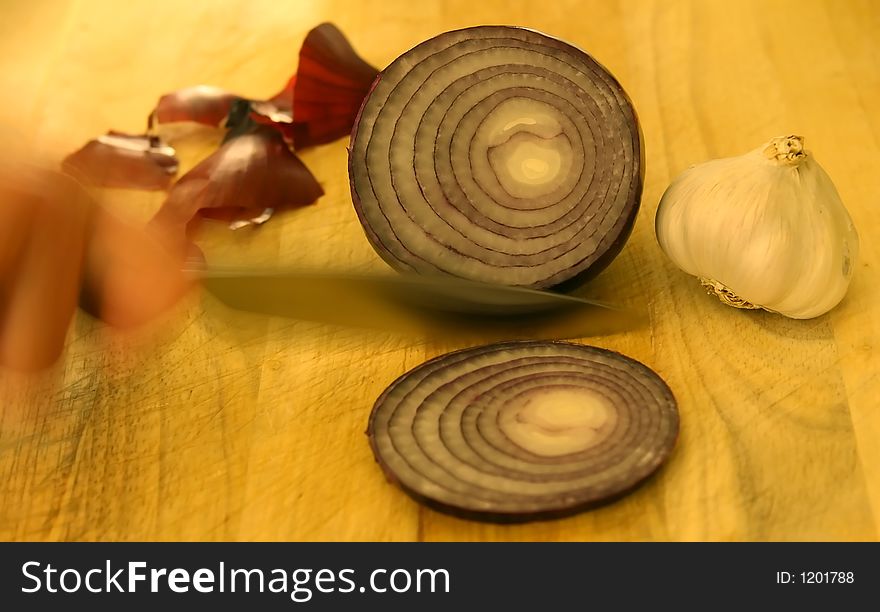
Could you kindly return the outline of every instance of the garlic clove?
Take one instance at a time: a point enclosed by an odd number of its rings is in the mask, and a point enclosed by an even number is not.
[[[778,137],[742,156],[709,161],[691,167],[674,180],[662,197],[655,220],[656,235],[661,248],[680,269],[701,279],[704,285],[729,305],[741,308],[762,308],[794,318],[811,318],[825,313],[839,303],[848,288],[858,251],[858,235],[831,179],[805,147],[801,136]]]

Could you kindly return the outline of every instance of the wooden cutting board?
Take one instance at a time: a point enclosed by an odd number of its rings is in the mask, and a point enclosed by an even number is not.
[[[203,82],[254,97],[272,95],[295,69],[298,46],[307,30],[326,19],[336,22],[368,61],[383,67],[401,52],[443,30],[484,23],[525,25],[559,36],[584,48],[616,74],[635,102],[647,142],[647,176],[641,214],[625,251],[588,289],[595,296],[643,308],[650,316],[649,328],[584,341],[621,351],[648,364],[665,378],[679,399],[683,426],[679,445],[666,470],[618,504],[556,522],[501,527],[461,521],[421,508],[382,479],[363,434],[372,402],[391,380],[426,359],[468,343],[441,343],[232,312],[205,296],[193,295],[167,320],[124,339],[83,315],[76,317],[62,362],[38,378],[0,374],[0,539],[79,540],[207,539],[366,540],[747,540],[877,539],[880,526],[880,309],[880,252],[873,242],[880,234],[880,42],[880,5],[869,0],[764,2],[687,1],[361,1],[181,3],[175,0],[35,0],[4,6],[0,40],[0,117],[63,155],[110,128],[137,132],[160,93]],[[739,154],[783,132],[801,134],[835,181],[863,239],[852,289],[838,309],[818,319],[797,322],[767,313],[734,311],[711,299],[664,258],[652,234],[657,201],[671,178],[689,165],[709,158]],[[302,154],[327,193],[315,206],[279,215],[264,227],[233,232],[212,226],[200,240],[211,262],[383,269],[360,230],[349,201],[344,140]],[[107,190],[104,203],[128,217],[146,220],[161,202],[161,195]],[[185,167],[209,151],[212,137],[201,134],[180,146]]]

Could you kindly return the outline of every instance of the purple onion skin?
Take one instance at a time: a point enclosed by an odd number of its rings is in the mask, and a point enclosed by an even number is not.
[[[619,255],[632,233],[640,207],[645,177],[645,140],[637,113],[630,97],[613,74],[594,58],[580,49],[546,34],[542,34],[549,39],[555,41],[572,53],[578,54],[604,71],[612,82],[615,92],[626,102],[626,110],[631,113],[629,126],[633,133],[633,139],[638,141],[633,149],[639,153],[632,163],[637,167],[632,186],[632,195],[627,204],[625,212],[616,222],[611,242],[600,249],[602,253],[595,261],[586,268],[568,278],[549,285],[535,286],[537,288],[565,292],[573,291],[580,287],[603,271]],[[348,169],[351,195],[354,208],[369,243],[380,257],[390,266],[399,271],[413,271],[404,268],[385,247],[367,220],[362,202],[356,190],[354,174],[355,158],[352,153],[364,110],[372,93],[381,82],[385,74],[385,70],[379,72],[369,89],[356,116],[351,132],[350,145],[348,149]],[[480,28],[486,26],[479,26],[449,31],[451,33]],[[430,39],[413,48],[411,52],[424,45],[430,44]],[[518,26],[508,26],[515,30],[529,30]]]

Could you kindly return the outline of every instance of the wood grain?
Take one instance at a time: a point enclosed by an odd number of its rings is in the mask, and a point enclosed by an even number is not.
[[[367,60],[382,67],[409,47],[443,30],[483,23],[522,24],[565,38],[589,51],[622,81],[639,113],[646,141],[647,175],[641,215],[622,255],[586,290],[595,296],[648,309],[649,328],[586,341],[629,354],[651,366],[667,380],[681,403],[681,440],[668,467],[636,493],[611,506],[565,520],[516,526],[491,526],[455,519],[420,508],[380,476],[363,433],[372,402],[392,379],[430,357],[463,346],[459,341],[433,341],[236,313],[202,295],[192,295],[174,314],[131,337],[118,336],[83,314],[74,322],[62,362],[36,378],[0,373],[0,539],[26,540],[877,540],[880,527],[880,309],[880,252],[873,242],[880,232],[880,51],[880,5],[870,0],[534,2],[516,1],[229,1],[221,3],[171,1],[45,0],[5,4],[0,49],[1,124],[10,125],[58,157],[109,128],[137,131],[160,93],[205,82],[252,96],[272,94],[295,68],[297,48],[306,31],[323,20],[335,20]],[[734,311],[716,302],[664,258],[653,237],[653,218],[660,195],[673,176],[694,162],[741,153],[781,133],[800,133],[834,180],[863,240],[858,270],[847,298],[834,312],[810,321],[791,321],[768,313]],[[382,269],[351,211],[345,164],[344,140],[302,154],[328,193],[314,206],[281,215],[260,229],[234,232],[211,227],[200,241],[211,261]],[[108,190],[105,204],[134,219],[146,219],[161,202],[161,195]],[[209,151],[210,139],[193,138],[181,150],[187,166]]]

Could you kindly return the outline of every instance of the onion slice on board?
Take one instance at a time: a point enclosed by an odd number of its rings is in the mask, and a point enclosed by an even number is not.
[[[494,344],[452,352],[434,359],[402,375],[379,397],[371,413],[367,433],[376,458],[388,478],[417,500],[439,510],[466,518],[503,522],[519,522],[566,516],[615,499],[636,487],[656,471],[669,456],[676,442],[680,420],[672,392],[659,376],[643,364],[621,354],[591,346],[549,341],[525,341]]]
[[[543,288],[582,281],[598,273],[619,252],[630,233],[639,206],[644,172],[641,134],[633,105],[615,78],[589,55],[567,43],[531,30],[500,26],[481,26],[444,33],[403,54],[379,75],[363,105],[352,133],[349,161],[350,182],[354,204],[371,245],[396,270],[448,274],[485,282]]]

